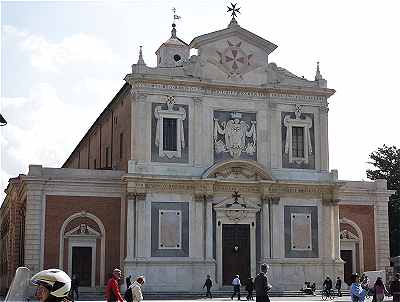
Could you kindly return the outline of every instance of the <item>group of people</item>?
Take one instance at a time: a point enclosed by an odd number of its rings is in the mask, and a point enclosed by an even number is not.
[[[393,302],[400,302],[400,273],[396,273],[394,279],[390,284],[389,290],[388,291],[381,277],[378,277],[372,288],[370,287],[368,278],[365,274],[360,277],[356,272],[352,276],[352,282],[351,286],[350,291],[352,302],[364,302],[367,295],[373,295],[373,302],[383,302],[385,295],[393,295]]]
[[[267,274],[269,267],[267,264],[262,264],[260,268],[260,273],[255,277],[254,282],[252,277],[249,277],[246,282],[245,287],[246,291],[248,292],[247,296],[247,300],[254,300],[253,295],[254,289],[256,293],[256,302],[269,302],[268,292],[273,287],[268,283]],[[232,282],[233,288],[233,293],[231,297],[231,301],[237,294],[237,299],[240,300],[240,293],[241,281],[239,275],[235,275]],[[212,280],[208,274],[206,280],[203,286],[207,290],[206,297],[212,298],[211,290],[212,284]]]
[[[36,285],[36,290],[35,297],[41,302],[72,302],[75,294],[79,300],[79,294],[78,290],[79,284],[79,279],[74,273],[72,279],[63,271],[58,269],[48,269],[35,274],[31,279],[32,284]],[[127,288],[123,298],[121,294],[119,284],[122,274],[121,270],[117,268],[113,270],[112,277],[108,280],[105,292],[107,302],[134,302],[132,301],[139,302],[143,299],[141,288],[145,281],[144,276],[138,276],[132,284],[131,276],[126,277]]]

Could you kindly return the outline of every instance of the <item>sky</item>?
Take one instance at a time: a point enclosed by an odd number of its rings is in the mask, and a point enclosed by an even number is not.
[[[124,76],[131,72],[131,65],[137,62],[139,46],[143,45],[144,61],[151,66],[156,66],[155,50],[170,37],[173,6],[181,18],[177,22],[177,35],[188,43],[196,36],[226,28],[230,20],[226,7],[231,1],[217,0],[158,0],[139,0],[122,2],[60,1],[32,2],[1,1],[1,91],[0,112],[9,123],[0,129],[0,205],[5,195],[2,191],[7,187],[8,179],[28,172],[29,164],[40,164],[47,167],[60,167],[99,115],[124,83]],[[400,17],[400,2],[396,0],[371,1],[367,0],[286,0],[272,1],[238,0],[241,14],[237,17],[239,25],[279,46],[270,56],[269,60],[300,76],[313,80],[317,61],[319,61],[322,75],[336,92],[329,100],[329,121],[330,169],[337,169],[341,180],[367,180],[365,170],[371,167],[368,163],[370,153],[384,144],[400,146],[400,99],[396,93],[400,78]]]

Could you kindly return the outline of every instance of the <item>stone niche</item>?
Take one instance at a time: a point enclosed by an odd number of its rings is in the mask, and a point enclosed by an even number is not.
[[[256,113],[233,112],[229,111],[214,111],[214,128],[213,138],[214,148],[214,162],[236,159],[252,160],[257,161],[257,136]]]

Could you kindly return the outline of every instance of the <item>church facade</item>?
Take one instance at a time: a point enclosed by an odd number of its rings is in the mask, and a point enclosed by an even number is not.
[[[326,276],[342,276],[347,280],[352,272],[386,269],[389,264],[389,250],[387,205],[390,194],[384,180],[369,182],[340,181],[336,170],[329,171],[328,122],[328,99],[336,92],[328,87],[317,65],[315,81],[299,77],[269,61],[269,55],[276,49],[276,45],[243,28],[233,18],[227,28],[197,37],[189,44],[178,38],[174,24],[170,38],[157,49],[157,67],[150,67],[145,64],[140,50],[139,59],[125,79],[125,84],[85,135],[61,168],[49,168],[31,165],[28,174],[11,179],[6,190],[7,195],[1,207],[0,270],[2,290],[7,287],[17,266],[25,265],[36,271],[46,268],[57,267],[80,276],[82,287],[103,287],[114,267],[121,267],[125,275],[146,275],[146,291],[193,291],[201,287],[207,274],[211,275],[216,289],[230,284],[234,275],[239,274],[243,280],[256,274],[261,263],[271,265],[270,278],[275,290],[298,290],[306,280],[321,283]],[[197,49],[197,55],[190,56],[190,49]]]

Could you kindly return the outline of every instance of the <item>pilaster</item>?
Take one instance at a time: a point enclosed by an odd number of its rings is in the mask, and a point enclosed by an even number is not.
[[[28,184],[29,189],[27,190],[26,203],[25,242],[25,249],[24,253],[25,257],[24,261],[25,266],[34,272],[40,271],[43,267],[43,263],[42,252],[44,249],[43,243],[44,239],[44,232],[45,228],[43,226],[45,222],[44,219],[44,206],[45,201],[42,189],[42,184]]]
[[[150,234],[151,234],[150,215],[148,215],[147,210],[146,194],[142,193],[138,193],[140,194],[136,194],[135,201],[136,199],[136,208],[134,230],[137,231],[133,233],[137,240],[134,242],[141,243],[134,246],[135,250],[134,256],[135,259],[140,258],[142,259],[150,256],[151,237]]]
[[[271,231],[270,229],[271,237],[272,253],[271,258],[284,258],[284,223],[283,206],[281,202],[279,197],[275,197],[277,198],[272,198],[270,203],[271,209]]]
[[[329,155],[328,134],[328,107],[322,106],[324,107],[320,107],[319,114],[320,136],[319,134],[320,142],[320,167],[321,171],[329,171]]]
[[[375,245],[376,261],[376,270],[383,270],[390,265],[389,261],[390,257],[389,240],[389,233],[388,210],[388,194],[376,195],[376,202],[374,207],[375,225],[375,237],[376,241]]]
[[[194,109],[194,115],[193,130],[194,136],[193,145],[194,143],[193,153],[194,167],[198,167],[202,166],[203,160],[204,146],[207,146],[206,142],[202,141],[202,134],[204,130],[202,125],[203,119],[203,112],[202,108],[203,98],[199,97],[193,97]]]
[[[146,110],[146,100],[147,96],[144,94],[135,92],[134,90],[131,91],[132,101],[132,110],[131,114],[132,118],[132,127],[131,131],[132,135],[131,140],[131,159],[138,161],[146,161],[146,145],[147,147],[146,140],[150,138],[146,135],[147,133],[147,122],[148,118]]]

